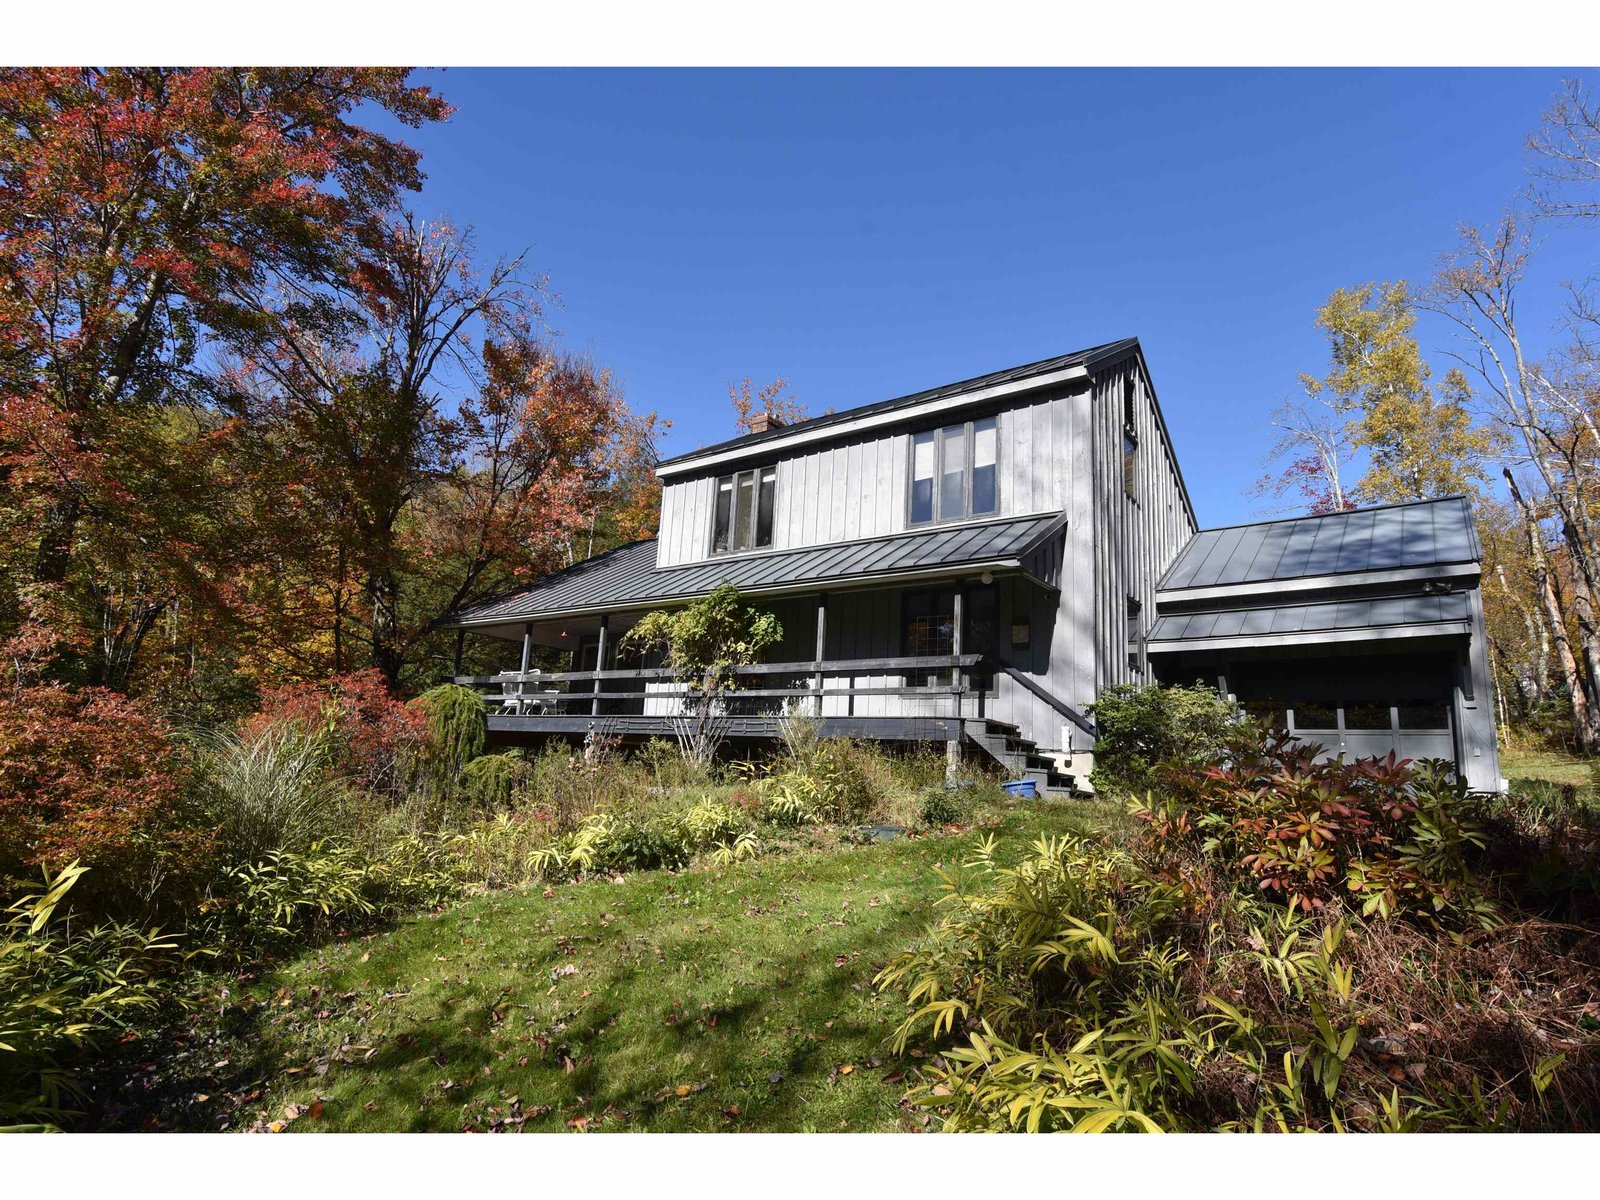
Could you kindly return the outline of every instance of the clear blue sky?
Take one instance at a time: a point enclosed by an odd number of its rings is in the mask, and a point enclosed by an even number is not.
[[[1522,143],[1559,86],[1561,70],[1286,71],[610,71],[457,69],[426,75],[459,110],[450,124],[406,135],[422,149],[429,180],[417,211],[473,225],[486,255],[528,250],[563,301],[551,318],[567,343],[615,369],[632,403],[673,419],[663,456],[731,435],[728,383],[784,375],[813,412],[854,406],[1124,336],[1141,337],[1202,525],[1226,523],[1265,511],[1248,493],[1273,438],[1264,417],[1327,357],[1312,314],[1334,288],[1380,278],[1425,279],[1461,220],[1489,221],[1527,182]],[[1544,250],[1539,287],[1597,271],[1600,231],[1553,232]],[[1543,329],[1554,313],[1530,291],[1523,316]],[[1425,351],[1446,346],[1445,330],[1424,328]]]

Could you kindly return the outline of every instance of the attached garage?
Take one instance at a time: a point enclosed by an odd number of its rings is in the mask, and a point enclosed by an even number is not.
[[[1162,682],[1204,681],[1236,699],[1247,709],[1334,755],[1450,759],[1475,790],[1500,790],[1499,770],[1479,583],[1480,553],[1469,503],[1453,498],[1202,531],[1191,541],[1157,586],[1157,615],[1147,637],[1147,653]]]

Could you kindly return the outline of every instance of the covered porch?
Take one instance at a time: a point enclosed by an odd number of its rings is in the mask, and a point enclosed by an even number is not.
[[[1093,727],[1049,687],[1056,629],[1060,519],[1032,518],[782,554],[752,555],[663,572],[653,568],[653,542],[613,550],[602,574],[590,574],[589,604],[551,611],[537,593],[562,585],[564,573],[550,577],[465,626],[516,645],[505,672],[457,679],[485,695],[492,738],[507,743],[603,734],[630,740],[672,736],[682,718],[687,687],[657,660],[644,657],[625,640],[628,631],[648,610],[686,603],[727,579],[751,602],[777,615],[784,635],[762,664],[735,668],[736,687],[718,712],[731,743],[776,739],[786,711],[819,718],[824,734],[896,742],[929,742],[988,754],[1014,772],[1037,771],[1042,783],[1066,786],[1055,756],[1067,748],[1060,730],[1073,727],[1087,741]],[[691,588],[642,603],[639,592],[655,593],[688,569],[700,576]],[[589,562],[570,570],[589,575]]]

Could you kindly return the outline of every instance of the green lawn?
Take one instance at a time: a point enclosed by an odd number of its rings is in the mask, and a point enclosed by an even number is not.
[[[1570,756],[1560,752],[1508,749],[1501,751],[1501,769],[1507,780],[1528,779],[1546,780],[1560,784],[1570,783],[1579,786],[1588,786],[1591,782],[1591,760]]]
[[[899,1109],[903,1075],[917,1060],[892,1058],[885,1040],[903,1013],[896,998],[875,996],[870,980],[885,959],[914,941],[931,917],[934,864],[952,862],[976,832],[773,857],[716,871],[640,873],[625,880],[487,895],[386,932],[318,949],[264,976],[219,1005],[241,1094],[220,1110],[212,1096],[190,1113],[194,1125],[245,1127],[299,1113],[286,1127],[296,1130],[448,1130],[500,1128],[535,1130],[891,1130],[921,1126],[921,1118]],[[1015,855],[1037,834],[1092,829],[1108,816],[1105,807],[1079,801],[1037,801],[1004,814],[997,831]]]

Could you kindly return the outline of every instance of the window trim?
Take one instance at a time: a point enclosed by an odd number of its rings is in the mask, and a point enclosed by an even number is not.
[[[903,443],[907,473],[904,494],[903,515],[906,529],[920,529],[980,520],[990,520],[1001,517],[1003,510],[1001,459],[1001,437],[1003,426],[1000,412],[970,416],[960,421],[946,421],[929,427],[912,429],[904,436]],[[978,514],[971,511],[976,442],[976,423],[994,421],[994,509]],[[962,469],[964,513],[948,518],[942,514],[942,503],[945,449],[944,430],[960,426],[962,430],[963,462]],[[913,520],[914,491],[916,483],[916,439],[923,435],[933,435],[932,517],[921,521]]]
[[[711,495],[709,527],[706,540],[708,558],[721,558],[773,551],[779,524],[777,517],[780,503],[779,463],[773,462],[753,467],[742,467],[734,471],[711,476]],[[740,477],[752,475],[753,509],[751,515],[751,547],[737,548],[731,545],[738,520],[738,499]],[[717,545],[718,502],[722,483],[731,480],[729,520],[730,547],[718,550]],[[763,479],[770,472],[772,476],[771,539],[766,545],[757,544],[761,522],[761,496]]]

